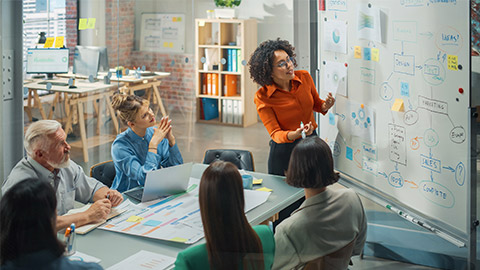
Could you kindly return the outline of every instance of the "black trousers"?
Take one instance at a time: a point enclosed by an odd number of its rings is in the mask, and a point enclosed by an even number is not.
[[[268,173],[270,174],[284,176],[289,164],[291,154],[294,148],[301,140],[297,140],[291,143],[287,143],[279,144],[271,140],[269,144],[270,144],[270,150],[268,162]],[[290,216],[292,212],[299,208],[300,205],[305,201],[305,197],[303,197],[298,200],[279,212],[279,219],[273,223],[275,227],[282,222],[282,221]],[[309,136],[317,136],[316,130],[314,132]]]

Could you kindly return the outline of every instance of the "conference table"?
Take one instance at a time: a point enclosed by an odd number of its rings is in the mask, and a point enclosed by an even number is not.
[[[169,256],[176,257],[178,253],[192,245],[168,241],[159,240],[103,230],[98,228],[84,235],[77,235],[76,240],[76,249],[81,252],[101,259],[100,265],[106,268],[111,266],[127,258],[141,250],[144,250]],[[256,178],[263,179],[262,185],[255,185],[254,189],[265,187],[269,188],[273,190],[266,202],[246,213],[247,218],[251,225],[257,225],[269,218],[304,196],[304,191],[300,188],[291,187],[284,182],[284,177],[252,172],[247,172]],[[194,164],[192,171],[191,177],[200,178],[203,172],[209,165],[201,164]],[[194,245],[200,244],[205,242],[204,238],[193,244]]]

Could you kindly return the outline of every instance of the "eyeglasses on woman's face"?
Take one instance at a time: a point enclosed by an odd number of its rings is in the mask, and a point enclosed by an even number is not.
[[[294,57],[287,57],[286,60],[283,60],[279,62],[276,66],[277,67],[282,68],[286,68],[288,64],[292,64],[294,59]]]

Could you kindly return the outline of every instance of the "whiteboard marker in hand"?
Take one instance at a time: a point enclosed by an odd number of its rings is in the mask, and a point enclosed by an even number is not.
[[[306,134],[304,129],[304,125],[302,121],[301,122],[300,127],[302,130],[301,135],[303,140],[304,139],[306,138]]]

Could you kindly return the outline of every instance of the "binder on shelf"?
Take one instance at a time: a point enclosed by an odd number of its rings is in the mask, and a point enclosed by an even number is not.
[[[201,94],[205,94],[203,95],[207,94],[207,74],[201,74],[202,76],[202,87]]]
[[[226,100],[222,100],[222,122],[225,123],[227,122],[227,107]]]
[[[212,95],[212,75],[211,73],[207,73],[207,95]]]
[[[217,99],[206,98],[202,98],[202,100],[204,120],[209,120],[214,119],[219,117],[218,107],[218,103]]]
[[[224,95],[227,96],[236,96],[237,94],[237,75],[227,74],[224,77]]]
[[[238,115],[239,103],[238,105],[239,101],[237,100],[233,100],[233,124],[239,124],[239,113]]]
[[[228,53],[227,62],[227,71],[231,72],[232,70],[232,49],[227,49],[227,55]]]
[[[218,74],[212,74],[212,95],[217,96],[218,94],[218,80],[219,82],[218,78]]]
[[[241,62],[242,61],[241,58],[241,51],[239,48],[237,51],[237,72],[240,72],[241,70],[242,65]]]
[[[232,53],[232,70],[230,71],[234,72],[237,72],[237,51],[239,50],[235,49],[231,49]]]
[[[227,111],[226,122],[227,123],[233,124],[233,100],[226,100],[227,104],[227,108],[226,111]]]

